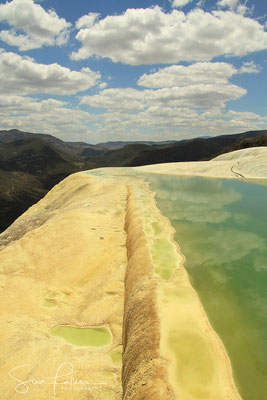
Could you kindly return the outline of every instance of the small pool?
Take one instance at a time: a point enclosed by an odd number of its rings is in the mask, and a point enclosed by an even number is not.
[[[109,330],[104,327],[84,328],[76,327],[65,325],[62,325],[54,327],[49,331],[52,336],[56,336],[62,338],[70,344],[78,346],[101,347],[111,343],[111,334]]]

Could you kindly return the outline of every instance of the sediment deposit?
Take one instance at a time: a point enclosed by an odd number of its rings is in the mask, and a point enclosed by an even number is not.
[[[229,178],[236,179],[234,178],[261,179],[267,179],[267,147],[254,147],[256,148],[251,148],[239,150],[232,152],[223,154],[209,161],[187,162],[181,162],[158,164],[136,167],[135,170],[139,172],[148,172],[172,175],[184,175]]]
[[[127,241],[128,263],[125,278],[125,299],[123,333],[123,367],[122,374],[124,399],[134,400],[149,399],[159,400],[162,399],[170,400],[175,399],[174,394],[168,382],[167,369],[167,360],[160,356],[160,328],[159,311],[157,301],[157,281],[155,277],[153,264],[152,264],[146,236],[143,229],[143,225],[141,215],[136,203],[135,195],[131,187],[128,187],[128,192],[125,229],[127,233]]]
[[[124,169],[109,168],[71,175],[49,192],[45,198],[31,208],[0,236],[1,294],[2,306],[0,315],[2,330],[0,345],[2,358],[0,399],[16,399],[24,391],[24,399],[94,399],[155,400],[159,399],[200,400],[232,400],[240,398],[233,380],[230,361],[221,341],[210,325],[208,319],[183,267],[183,256],[173,238],[174,231],[169,222],[159,211],[148,185],[138,172],[143,168]],[[145,171],[164,173],[177,173],[177,167],[158,166],[144,167]]]

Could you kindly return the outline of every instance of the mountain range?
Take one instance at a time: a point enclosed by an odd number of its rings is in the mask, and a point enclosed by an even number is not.
[[[123,141],[92,144],[81,142],[65,142],[51,135],[24,132],[14,129],[0,131],[0,232],[4,230],[21,214],[46,194],[53,186],[72,173],[84,170],[101,167],[134,166],[171,162],[209,160],[222,153],[253,146],[267,146],[267,130],[257,131],[250,131],[238,134],[212,137],[204,137],[186,140],[157,142],[149,141],[123,142]]]

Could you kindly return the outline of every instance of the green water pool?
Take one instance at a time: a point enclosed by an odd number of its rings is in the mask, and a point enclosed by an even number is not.
[[[54,327],[49,331],[52,336],[56,336],[62,338],[72,345],[80,346],[101,347],[110,344],[111,340],[111,334],[109,330],[105,327],[93,328],[82,328],[65,325],[62,325]]]
[[[175,238],[186,258],[185,265],[192,284],[200,298],[212,325],[223,341],[232,363],[235,381],[243,400],[267,400],[267,186],[242,181],[223,179],[211,179],[199,177],[185,177],[151,174],[142,174],[147,179],[156,195],[157,204],[163,215],[169,218],[176,231]]]

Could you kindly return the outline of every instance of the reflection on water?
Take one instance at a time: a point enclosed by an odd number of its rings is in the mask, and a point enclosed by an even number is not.
[[[266,211],[267,199],[267,187],[253,183],[229,180],[145,174],[156,196],[158,206],[164,215],[168,217],[176,230],[175,238],[186,258],[185,264],[192,284],[196,289],[213,326],[222,339],[231,359],[236,383],[244,400],[262,400],[266,398],[267,390],[267,273],[267,215]]]

